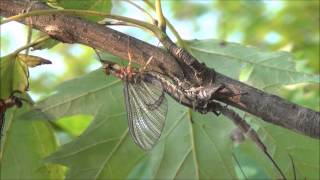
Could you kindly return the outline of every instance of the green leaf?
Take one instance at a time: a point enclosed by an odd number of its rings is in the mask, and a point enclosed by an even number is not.
[[[18,54],[17,56],[17,60],[19,60],[23,62],[29,67],[34,67],[45,64],[52,64],[52,62],[46,59],[36,56],[22,54]]]
[[[229,135],[230,129],[234,126],[229,122],[225,123],[223,118],[216,118],[212,115],[208,115],[204,116],[197,113],[191,113],[194,123],[191,123],[188,113],[188,109],[179,105],[171,99],[169,101],[169,109],[165,129],[159,143],[151,152],[145,152],[135,145],[128,131],[124,101],[122,91],[122,83],[114,78],[107,77],[99,70],[77,79],[65,83],[58,87],[57,93],[45,100],[39,103],[37,107],[54,119],[58,119],[64,116],[68,116],[76,114],[89,114],[94,115],[94,119],[87,129],[75,140],[65,145],[57,152],[48,158],[47,161],[65,165],[70,168],[66,179],[83,178],[88,179],[99,178],[103,179],[142,178],[196,178],[235,178],[234,165],[231,159],[232,144]]]
[[[47,121],[27,121],[20,115],[31,109],[25,102],[21,109],[12,108],[6,112],[4,133],[1,139],[1,175],[1,179],[62,179],[64,175],[64,171],[63,167],[58,165],[46,164],[43,163],[43,158],[54,152],[57,148],[57,143],[53,132]]]
[[[240,78],[250,84],[261,89],[277,86],[304,82],[319,83],[319,76],[297,72],[291,54],[286,52],[267,52],[251,47],[246,47],[239,44],[222,42],[218,40],[197,40],[188,42],[194,55],[200,60],[206,63],[209,67],[213,67],[217,71],[236,79]],[[293,178],[293,171],[291,161],[288,154],[291,154],[300,178],[319,179],[319,167],[317,164],[320,158],[314,154],[319,154],[319,141],[300,135],[291,132],[273,125],[262,124],[256,128],[267,146],[273,157],[288,177]],[[254,179],[263,176],[277,178],[281,177],[276,172],[269,160],[265,156],[252,142],[240,144],[240,147],[235,148],[235,152],[240,158],[240,164],[244,167],[247,177]],[[254,121],[249,124],[254,125],[258,118],[254,118]],[[263,129],[263,133],[260,133],[261,129]],[[294,139],[294,141],[289,140]]]
[[[121,81],[114,78],[110,77],[113,81],[108,81],[106,75],[101,71],[96,71],[83,77],[77,78],[71,81],[65,82],[55,89],[57,93],[54,94],[47,99],[38,103],[35,109],[41,109],[41,111],[34,111],[29,114],[33,116],[36,115],[31,113],[41,112],[42,113],[46,113],[49,118],[58,119],[63,117],[81,114],[84,115],[95,115],[98,111],[101,106],[108,102],[115,97],[120,98],[120,95],[122,95],[122,91],[118,89],[110,88],[113,87],[120,87]],[[118,99],[117,103],[122,102],[122,100]]]
[[[239,167],[232,158],[232,152],[240,157],[240,165],[246,165],[245,172],[250,177],[275,178],[279,177],[277,173],[263,153],[250,142],[248,147],[244,151],[241,147],[247,147],[244,143],[237,151],[233,150],[229,134],[234,126],[229,120],[223,117],[216,117],[210,114],[204,115],[192,112],[188,109],[169,99],[169,110],[164,131],[159,143],[150,152],[144,152],[134,144],[128,130],[121,86],[121,82],[112,77],[107,77],[99,70],[82,77],[65,83],[58,87],[56,93],[38,104],[37,107],[53,119],[59,119],[66,116],[81,114],[94,116],[94,120],[80,137],[65,145],[46,160],[50,162],[62,164],[70,168],[66,179],[82,178],[91,179],[97,178],[106,179],[121,179],[125,178],[142,179],[171,179],[175,178],[206,179],[216,178],[223,179],[237,178],[237,176],[244,176],[234,173]],[[294,76],[281,74],[285,77],[277,77],[277,73],[273,77],[277,83],[270,83],[259,74],[253,74],[254,70],[267,68],[279,72],[279,69],[272,66],[264,66],[263,60],[273,60],[281,58],[289,58],[288,53],[273,53],[261,52],[256,49],[244,47],[230,49],[229,44],[215,44],[218,50],[214,50],[211,43],[207,46],[198,42],[199,47],[190,46],[197,58],[201,58],[210,67],[221,64],[220,69],[233,77],[239,77],[241,71],[240,64],[249,65],[243,73],[250,79],[256,76],[264,82],[260,84],[263,88],[268,85],[293,83],[304,81],[300,74],[294,70]],[[292,172],[290,159],[279,158],[272,148],[271,153],[287,175],[291,177]],[[274,145],[279,149],[289,149],[291,145],[278,140]],[[247,53],[255,57],[254,61],[261,63],[253,63],[249,61],[244,61]],[[289,59],[284,59],[283,69],[294,66]],[[221,54],[221,48],[229,47],[230,53],[225,52]],[[314,80],[307,75],[305,80]],[[225,60],[228,64],[221,63],[221,59]],[[314,177],[311,173],[306,177]],[[278,128],[277,132],[285,131]],[[305,138],[305,143],[311,139]],[[294,160],[298,157],[292,154]],[[313,153],[319,152],[316,148]],[[214,61],[217,57],[220,61]],[[244,161],[249,158],[250,156],[250,161]],[[209,48],[204,52],[205,47]],[[219,58],[216,56],[219,51]]]
[[[259,149],[257,147],[253,142],[247,139],[247,140],[243,142],[240,144],[235,145],[233,152],[234,152],[234,158],[236,158],[239,164],[238,171],[237,173],[240,174],[248,179],[258,179],[262,177],[269,177],[269,179],[275,179],[280,178],[280,176],[277,171],[272,165],[269,159],[267,159],[266,155]],[[243,172],[241,172],[240,168],[241,168]]]
[[[106,13],[110,13],[112,8],[112,1],[110,0],[80,0],[82,1],[76,0],[57,0],[58,5],[66,9],[70,9],[87,10],[91,10]],[[91,16],[93,17],[86,17],[86,19],[96,22],[103,19],[104,18],[99,17],[95,17]]]
[[[271,124],[268,124],[262,121],[255,117],[251,116],[247,118],[251,123],[251,124],[256,126],[256,130],[259,134],[264,143],[267,145],[269,153],[271,154],[280,167],[285,173],[288,179],[293,179],[294,172],[292,163],[289,156],[290,155],[292,156],[295,169],[297,175],[297,179],[320,179],[320,174],[317,172],[320,172],[319,161],[320,157],[319,155],[320,147],[319,145],[320,141],[309,137],[298,134]],[[270,167],[265,169],[265,173],[271,174],[272,169],[270,169],[271,163],[267,164],[265,163],[269,161],[265,158],[253,157],[254,153],[251,152],[257,151],[255,145],[251,143],[247,143],[241,144],[237,153],[246,154],[252,158],[255,159],[255,163],[261,164],[265,164]],[[244,164],[248,162],[248,158],[244,159],[240,159],[240,163]],[[264,154],[259,153],[261,157]]]
[[[197,59],[203,61],[210,67],[214,68],[215,70],[232,78],[246,80],[246,83],[253,85],[260,89],[269,87],[300,83],[302,82],[319,83],[319,76],[317,75],[308,74],[297,72],[291,54],[286,52],[268,52],[257,49],[258,48],[244,46],[236,43],[228,43],[213,39],[208,39],[206,40],[199,40],[189,41],[188,44],[190,46],[191,52]]]
[[[28,83],[29,85],[28,78],[29,74],[27,66],[24,62],[18,59],[16,54],[11,54],[4,57],[1,57],[0,62],[0,80],[1,78],[0,87],[0,99],[6,99],[11,96],[13,92],[18,91],[22,93],[26,91],[28,88]]]
[[[74,136],[79,136],[87,127],[92,120],[92,116],[76,115],[75,116],[67,117],[60,119],[57,121],[56,122],[58,126],[69,133]]]

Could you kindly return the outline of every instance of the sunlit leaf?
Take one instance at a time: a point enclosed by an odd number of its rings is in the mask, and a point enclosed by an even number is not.
[[[217,71],[235,79],[239,79],[239,77],[246,77],[246,83],[253,85],[260,89],[269,87],[300,83],[302,82],[319,83],[319,76],[310,74],[307,74],[296,71],[295,64],[290,53],[284,52],[271,52],[263,51],[253,47],[249,47],[234,43],[227,43],[220,40],[209,39],[207,40],[201,40],[189,41],[188,43],[191,49],[191,53],[195,55],[200,60],[204,62],[209,66],[214,68]]]
[[[60,119],[56,122],[59,127],[63,129],[63,130],[68,132],[69,133],[74,136],[79,136],[87,127],[92,120],[92,116],[77,115],[75,116],[67,117]]]
[[[4,57],[1,57],[0,62],[0,80],[1,78],[0,87],[0,99],[5,99],[11,96],[14,92],[18,91],[22,93],[26,91],[28,88],[28,75],[29,77],[28,69],[27,65],[22,61],[21,61],[17,58],[16,54],[11,54]]]
[[[22,54],[18,54],[17,56],[17,60],[23,61],[28,67],[34,67],[45,64],[52,64],[52,62],[46,59],[36,56]]]

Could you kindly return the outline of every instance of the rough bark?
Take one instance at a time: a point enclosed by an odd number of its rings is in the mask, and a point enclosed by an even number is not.
[[[38,16],[32,17],[32,26],[36,29],[52,35],[47,29],[57,29],[60,31],[55,31],[54,37],[64,42],[73,43],[81,43],[97,49],[103,50],[120,57],[124,59],[128,59],[128,43],[130,40],[130,51],[135,62],[143,65],[151,55],[154,59],[150,65],[151,69],[156,70],[160,70],[169,75],[191,84],[195,82],[209,91],[216,88],[221,85],[226,86],[229,91],[224,91],[218,92],[214,95],[214,99],[257,116],[267,122],[272,123],[314,138],[320,138],[320,113],[312,110],[289,102],[277,96],[269,94],[223,75],[201,64],[193,57],[182,54],[182,58],[180,52],[179,48],[169,42],[171,40],[165,40],[161,43],[168,43],[170,53],[135,38],[101,25],[96,24],[77,17],[55,14],[56,15]],[[1,0],[1,16],[7,17],[18,14],[25,11],[28,7],[29,3],[23,0]],[[42,3],[35,3],[29,11],[50,8]],[[205,73],[194,76],[187,73],[193,71],[198,72],[200,71]],[[181,66],[180,58],[185,60],[184,66]],[[185,105],[192,107],[191,102],[186,102]],[[239,95],[230,97],[229,92]],[[211,109],[209,102],[208,109]]]

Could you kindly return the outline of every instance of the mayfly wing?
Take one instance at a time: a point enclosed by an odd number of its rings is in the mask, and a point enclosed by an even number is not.
[[[124,89],[125,101],[128,119],[129,129],[135,143],[145,150],[151,150],[158,141],[161,135],[165,122],[167,110],[167,101],[162,87],[160,87],[148,82],[140,80],[141,81],[131,82],[125,81]]]

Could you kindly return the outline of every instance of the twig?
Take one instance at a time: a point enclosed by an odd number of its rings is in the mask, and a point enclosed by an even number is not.
[[[28,32],[26,44],[27,45],[31,42],[32,34],[32,28],[33,30],[32,23],[32,18],[26,18],[26,23],[28,26]],[[31,1],[28,8],[27,7],[26,12],[29,12],[32,7],[32,6],[35,2],[36,1]],[[30,47],[26,48],[25,54],[28,55],[29,53]]]
[[[31,47],[36,45],[49,39],[51,38],[47,35],[46,35],[42,37],[41,37],[38,39],[26,45],[21,47],[14,51],[15,54],[17,54],[23,50],[24,50]]]
[[[160,38],[165,35],[164,34],[157,26],[138,20],[127,17],[115,15],[112,15],[107,13],[103,13],[95,11],[86,10],[66,9],[49,9],[45,10],[36,10],[26,13],[12,16],[2,21],[1,21],[0,25],[7,23],[11,21],[16,21],[25,18],[33,16],[49,15],[54,14],[68,14],[73,15],[88,16],[95,16],[108,18],[116,20],[122,21],[141,27],[149,30],[153,32],[156,37]]]
[[[213,103],[207,106],[214,108],[210,110],[212,111],[212,112],[216,110],[220,111],[223,115],[229,118],[235,125],[257,145],[264,153],[272,163],[277,170],[280,174],[282,178],[283,179],[287,179],[286,177],[279,166],[278,165],[274,160],[267,150],[267,148],[261,140],[255,130],[251,128],[249,124],[243,119],[234,111],[231,109],[221,105],[222,104],[215,102],[211,102]]]
[[[167,18],[165,18],[166,20],[166,24],[167,22],[168,27],[176,38],[177,40],[177,44],[181,47],[187,49],[188,49],[188,48],[184,42],[184,41],[181,37],[177,31]],[[143,0],[147,6],[154,10],[155,12],[155,8],[151,2],[147,0]]]
[[[155,22],[155,20],[150,13],[137,4],[130,0],[128,0],[124,1],[132,5],[144,13],[149,19],[152,23],[156,25]]]
[[[164,33],[166,30],[166,19],[165,19],[163,14],[162,11],[161,4],[160,0],[156,0],[155,2],[156,2],[155,6],[157,17],[158,22],[158,26]]]

